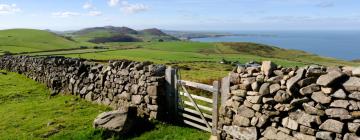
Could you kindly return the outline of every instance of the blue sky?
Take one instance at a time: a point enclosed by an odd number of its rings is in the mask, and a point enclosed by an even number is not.
[[[70,30],[96,26],[104,26],[108,25],[119,26],[126,26],[138,29],[150,28],[154,27],[163,29],[176,30],[222,30],[226,31],[233,30],[360,30],[360,0],[0,0],[0,29],[13,28],[30,28],[60,30]]]

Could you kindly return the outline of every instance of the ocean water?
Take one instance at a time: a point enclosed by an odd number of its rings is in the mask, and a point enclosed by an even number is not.
[[[241,31],[237,32],[231,32],[235,34],[239,34],[239,36],[212,37],[210,38],[200,38],[192,39],[193,41],[208,42],[252,42],[259,43],[276,46],[281,48],[302,50],[310,53],[317,54],[323,56],[331,57],[346,60],[351,60],[360,59],[360,31]]]

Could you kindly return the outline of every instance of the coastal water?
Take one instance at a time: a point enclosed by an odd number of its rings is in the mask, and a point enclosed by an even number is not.
[[[208,42],[252,42],[266,44],[288,49],[294,49],[301,50],[315,54],[323,56],[331,57],[346,60],[351,60],[360,59],[360,31],[242,31],[240,32],[232,32],[233,34],[237,34],[237,36],[212,37],[208,38],[198,38],[192,39],[193,41]]]

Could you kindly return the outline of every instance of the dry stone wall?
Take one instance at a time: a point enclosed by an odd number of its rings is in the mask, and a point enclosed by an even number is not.
[[[75,95],[90,101],[109,106],[115,109],[123,107],[136,107],[138,116],[145,118],[155,119],[165,112],[161,107],[163,106],[164,90],[164,84],[165,66],[161,65],[156,65],[146,62],[118,61],[111,61],[106,65],[79,59],[60,57],[40,57],[18,56],[5,56],[0,59],[0,69],[2,69],[23,74],[32,79],[45,84],[52,89],[52,95],[55,95],[61,92]]]
[[[221,139],[246,139],[251,140],[260,139],[264,140],[269,139],[294,140],[298,139],[305,140],[313,140],[317,139],[332,140],[359,140],[360,114],[360,69],[354,69],[347,67],[334,67],[310,66],[299,68],[283,68],[270,62],[263,62],[262,67],[238,67],[230,74],[231,92],[229,97],[220,110],[220,120],[219,124],[221,132]]]

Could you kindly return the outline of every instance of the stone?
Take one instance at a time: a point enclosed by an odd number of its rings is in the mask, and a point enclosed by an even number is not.
[[[304,87],[300,89],[300,94],[305,95],[309,95],[315,92],[320,91],[320,86],[315,84],[311,84],[311,85]]]
[[[250,126],[250,122],[249,118],[244,117],[239,115],[235,115],[233,119],[233,125],[239,126],[241,127],[245,126],[244,127]]]
[[[360,77],[360,67],[358,67],[352,70],[352,74],[353,76],[357,76]]]
[[[350,104],[348,100],[334,100],[330,105],[330,107],[335,107],[347,109]]]
[[[124,109],[107,112],[102,113],[96,117],[96,118],[93,123],[94,128],[107,130],[107,131],[119,133],[124,134],[128,133],[132,127],[136,116],[136,107],[135,109],[131,108],[127,109]]]
[[[236,139],[251,140],[256,140],[258,139],[257,135],[258,137],[258,131],[256,127],[246,127],[230,126],[224,126],[223,129],[226,133],[230,135],[234,138]]]
[[[360,136],[359,138],[356,134],[350,133],[346,133],[344,136],[343,140],[360,140]]]
[[[238,115],[248,118],[251,118],[255,115],[255,111],[243,105],[239,107],[237,111],[238,113]]]
[[[335,136],[335,133],[331,132],[324,131],[320,131],[316,133],[316,138],[323,140],[333,140]]]
[[[293,77],[288,80],[286,84],[287,88],[287,90],[291,92],[292,93],[294,87],[297,82],[301,80],[304,75],[305,71],[306,70],[301,68],[297,70],[296,74],[297,75]]]
[[[321,120],[319,116],[311,115],[308,114],[302,111],[296,110],[298,111],[292,112],[290,112],[289,115],[290,118],[296,121],[300,124],[308,127],[311,127],[316,124],[320,125],[321,124]]]
[[[282,140],[295,140],[297,139],[283,132],[278,132],[277,135],[277,139]]]
[[[131,100],[133,104],[139,105],[142,101],[142,96],[140,95],[133,95],[132,97],[131,95]]]
[[[86,94],[85,99],[85,100],[90,101],[94,100],[93,99],[93,94],[94,93],[90,92]]]
[[[345,99],[347,96],[344,90],[342,89],[337,90],[333,95],[332,93],[331,97],[333,97],[341,99]]]
[[[295,132],[298,128],[298,123],[294,120],[288,117],[287,117],[282,120],[282,124],[283,126],[292,130],[295,130]]]
[[[315,135],[315,130],[309,127],[308,127],[301,125],[300,126],[300,132],[308,135]]]
[[[348,130],[353,133],[358,133],[359,131],[360,123],[348,123],[347,127],[348,125]]]
[[[245,90],[231,90],[231,94],[232,94],[239,97],[245,97],[247,95],[247,91]]]
[[[326,94],[330,94],[334,92],[333,91],[334,89],[330,87],[321,87],[321,91]]]
[[[352,99],[354,99],[360,101],[360,92],[354,92],[352,93],[351,93],[348,97]]]
[[[355,118],[360,118],[360,111],[353,111],[352,113],[351,111],[351,116]]]
[[[323,104],[327,104],[331,102],[331,97],[330,97],[326,95],[322,92],[314,92],[311,97],[313,100],[319,103]]]
[[[329,108],[331,109],[326,109],[325,111],[326,115],[330,116],[328,117],[336,118],[340,118],[351,114],[345,109],[341,108]]]
[[[343,88],[344,87],[346,91],[360,91],[360,78],[358,77],[351,77],[343,84]]]
[[[264,61],[262,62],[261,71],[265,74],[263,75],[270,76],[271,76],[272,73],[273,75],[273,71],[276,67],[276,65],[270,61]]]
[[[314,83],[316,83],[317,79],[317,77],[309,77],[301,80],[297,83],[300,87],[304,87],[310,85]]]
[[[306,113],[313,115],[317,115],[322,116],[326,113],[324,112],[326,111],[320,110],[306,103],[303,103],[303,107]]]
[[[302,98],[298,98],[294,99],[289,103],[293,106],[300,106],[303,104],[301,103],[308,102],[310,99],[308,97],[304,97]]]
[[[293,135],[296,139],[301,140],[316,140],[316,137],[308,135],[307,135],[300,133],[295,132]]]
[[[157,87],[155,86],[148,86],[146,92],[147,90],[148,95],[151,96],[157,96],[158,92],[157,94]]]
[[[270,84],[271,83],[265,83],[263,84],[262,84],[259,90],[259,94],[262,95],[268,95],[270,92],[270,88],[269,90]]]
[[[330,71],[329,73],[324,75],[320,76],[316,83],[319,85],[324,86],[328,86],[333,83],[335,82],[344,76],[345,76],[345,74],[339,71]]]
[[[323,124],[321,124],[319,128],[322,130],[324,130],[337,133],[342,133],[344,125],[345,124],[341,122],[336,120],[330,119],[326,120]]]
[[[247,100],[251,103],[256,104],[260,103],[262,98],[260,97],[262,96],[246,96],[246,100]]]
[[[264,114],[260,116],[258,120],[258,124],[257,122],[256,127],[259,127],[260,128],[264,126],[264,125],[268,120],[269,116]]]
[[[260,88],[259,83],[257,82],[253,82],[251,85],[252,90],[258,92]]]
[[[274,100],[277,102],[282,103],[288,101],[290,99],[290,95],[285,91],[281,90],[279,90],[274,97]]]
[[[278,84],[272,84],[272,86],[271,84],[269,88],[270,92],[269,90],[270,94],[274,94],[275,93],[281,89],[281,86]]]
[[[265,138],[270,139],[277,139],[278,138],[277,135],[278,129],[274,128],[276,127],[271,127],[271,125],[269,128],[268,126],[262,134]]]

